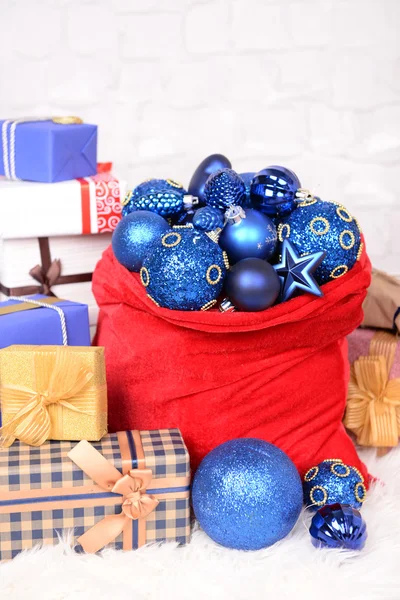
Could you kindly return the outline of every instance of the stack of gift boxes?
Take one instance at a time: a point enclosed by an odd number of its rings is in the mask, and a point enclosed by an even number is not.
[[[178,429],[107,433],[107,390],[103,347],[90,347],[97,316],[96,304],[91,291],[92,272],[101,253],[109,244],[112,231],[119,220],[126,185],[111,174],[111,164],[97,164],[97,127],[83,123],[77,118],[1,120],[0,167],[0,231],[0,377],[1,420],[0,439],[0,560],[8,560],[39,543],[55,544],[63,530],[73,530],[74,546],[93,553],[105,547],[132,549],[149,542],[171,540],[186,543],[190,531],[189,488],[190,476],[189,455]]]

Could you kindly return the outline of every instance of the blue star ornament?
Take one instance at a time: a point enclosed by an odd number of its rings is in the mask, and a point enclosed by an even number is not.
[[[323,251],[316,252],[301,256],[297,252],[291,242],[285,239],[282,245],[282,258],[280,263],[273,266],[280,279],[281,283],[281,301],[285,301],[289,299],[298,292],[306,292],[318,296],[324,295],[313,276],[313,274],[321,263],[324,258],[326,253]]]

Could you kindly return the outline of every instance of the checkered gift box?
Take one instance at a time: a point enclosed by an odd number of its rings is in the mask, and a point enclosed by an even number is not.
[[[37,448],[16,442],[9,448],[0,448],[0,560],[11,559],[23,550],[30,548],[39,543],[55,544],[61,532],[66,529],[72,529],[76,547],[81,548],[77,540],[108,517],[116,515],[124,519],[123,513],[127,514],[125,504],[135,504],[135,498],[143,497],[156,499],[154,509],[144,516],[126,518],[121,531],[108,546],[119,549],[131,549],[147,543],[169,540],[187,543],[190,533],[189,484],[190,480],[189,456],[179,429],[121,432],[107,435],[99,442],[90,445],[86,442],[80,442],[82,446],[69,442],[50,441]],[[96,456],[122,479],[133,482],[132,475],[150,470],[150,481],[144,491],[132,490],[132,502],[121,493],[110,491],[110,487],[92,478],[73,461],[78,448],[83,456],[89,451]]]

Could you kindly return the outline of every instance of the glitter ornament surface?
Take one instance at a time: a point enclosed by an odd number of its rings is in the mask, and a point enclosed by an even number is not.
[[[159,306],[175,310],[205,310],[212,307],[221,291],[226,271],[223,253],[219,246],[204,233],[196,230],[190,224],[185,226],[175,226],[170,232],[163,236],[158,244],[154,246],[152,252],[145,258],[140,274],[147,293]]]
[[[219,209],[208,206],[206,206],[197,210],[194,215],[192,221],[195,228],[204,231],[212,231],[218,228],[223,228],[224,224],[224,219],[223,212]]]
[[[206,204],[215,208],[223,209],[233,205],[242,205],[246,199],[246,188],[244,182],[234,170],[226,168],[217,171],[208,178],[204,190],[204,195]]]
[[[317,511],[312,520],[310,528],[310,534],[312,538],[312,542],[315,547],[340,548],[351,550],[360,550],[364,547],[367,537],[367,532],[366,525],[359,511],[347,504],[336,504],[327,505]]]
[[[288,456],[277,447],[260,439],[250,438],[242,438],[229,441],[217,447],[204,458],[195,475],[192,490],[193,507],[196,517],[204,531],[216,542],[226,547],[244,550],[257,550],[271,545],[288,535],[298,519],[302,505],[301,481],[295,466]]]
[[[326,505],[335,503],[348,504],[356,508],[360,508],[366,496],[366,490],[363,478],[361,474],[355,467],[344,464],[340,459],[328,459],[324,461],[308,470],[303,479],[303,494],[306,507],[316,510]]]
[[[142,183],[127,194],[123,203],[122,215],[125,216],[136,210],[145,210],[154,212],[164,217],[174,216],[184,212],[184,196],[188,193],[181,184],[172,180],[156,179],[152,179]]]
[[[296,174],[288,168],[274,165],[262,170],[255,175],[250,186],[250,193],[251,205],[271,217],[281,217],[290,214],[296,207],[296,192],[301,186],[300,182]]]
[[[226,211],[227,222],[219,238],[219,243],[222,249],[226,251],[229,258],[230,263],[233,264],[245,258],[259,258],[267,260],[271,258],[275,251],[277,243],[277,230],[272,220],[260,212],[253,209],[243,209],[236,207],[232,207]],[[240,210],[240,214],[230,220],[229,213],[235,213]]]
[[[124,217],[118,224],[113,233],[112,240],[112,249],[117,260],[130,271],[139,271],[143,263],[144,258],[152,248],[154,243],[158,242],[165,233],[170,229],[169,225],[165,219],[159,215],[148,211],[136,211]]]
[[[355,263],[360,255],[362,249],[361,240],[361,233],[357,222],[344,207],[337,203],[323,201],[314,197],[313,200],[301,202],[295,211],[278,224],[278,252],[280,252],[280,244],[287,238],[301,255],[325,250],[327,254],[313,276],[320,285],[337,278],[348,272]]]

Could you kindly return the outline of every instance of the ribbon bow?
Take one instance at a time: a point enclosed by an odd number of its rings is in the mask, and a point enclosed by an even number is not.
[[[40,288],[38,293],[45,295],[55,296],[55,294],[51,291],[51,287],[56,283],[61,274],[61,261],[58,259],[54,259],[50,265],[50,266],[46,272],[43,266],[37,265],[29,271],[30,276],[34,279],[40,284]]]
[[[117,538],[123,531],[125,527],[131,520],[144,519],[155,509],[159,502],[155,497],[146,493],[152,479],[152,469],[134,469],[123,475],[90,444],[86,441],[82,441],[69,452],[68,457],[98,485],[105,490],[122,496],[121,504],[122,510],[120,514],[107,516],[78,538],[78,541],[86,552],[92,553],[96,552]]]
[[[383,447],[393,447],[397,445],[400,433],[400,379],[389,379],[390,372],[393,365],[397,344],[397,338],[385,332],[377,332],[370,343],[370,356],[362,356],[357,359],[352,366],[344,425],[356,434],[358,444],[366,446]]]
[[[16,439],[33,446],[39,446],[50,437],[52,425],[48,409],[50,405],[57,404],[73,411],[88,414],[94,414],[94,408],[95,392],[82,393],[83,389],[92,378],[94,374],[88,369],[82,368],[77,357],[72,354],[69,348],[58,347],[55,353],[47,351],[36,351],[33,357],[33,364],[35,385],[33,389],[17,385],[4,385],[0,387],[0,397],[4,412],[15,415],[0,429],[0,445],[8,448]]]

